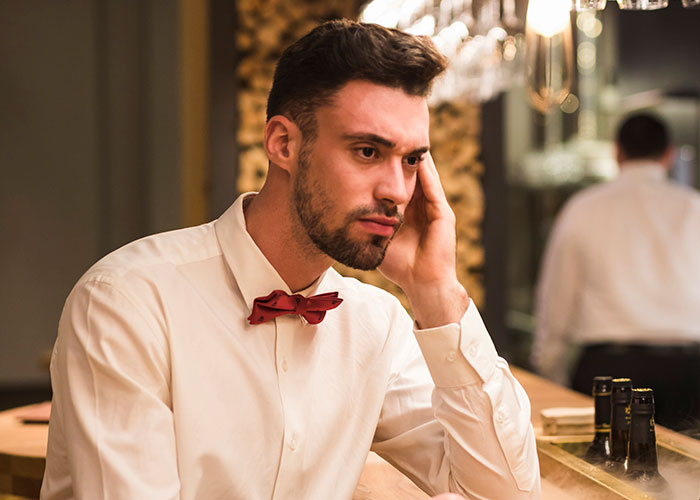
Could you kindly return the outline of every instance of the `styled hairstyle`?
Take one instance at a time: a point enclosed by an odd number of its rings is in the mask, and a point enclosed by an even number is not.
[[[316,137],[315,111],[319,107],[329,103],[337,91],[351,80],[364,80],[378,84],[401,89],[410,95],[424,96],[428,94],[432,80],[447,67],[447,59],[438,50],[429,37],[415,36],[377,25],[344,20],[333,20],[320,25],[286,49],[277,63],[267,105],[267,120],[276,115],[284,115],[293,120],[302,131],[305,142]]]
[[[669,146],[669,138],[667,128],[665,124],[660,118],[648,113],[637,113],[626,118],[618,129],[617,138],[617,142],[619,147],[628,159],[635,159],[658,158],[664,154]]]

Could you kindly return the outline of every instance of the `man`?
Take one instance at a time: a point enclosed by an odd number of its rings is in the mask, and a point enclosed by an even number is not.
[[[527,396],[497,353],[455,271],[455,222],[429,154],[427,94],[431,80],[444,69],[445,61],[429,40],[374,26],[339,20],[322,25],[287,49],[278,64],[269,98],[264,144],[271,164],[261,193],[245,193],[214,223],[139,240],[102,259],[79,282],[67,300],[51,367],[55,393],[43,499],[320,499],[351,498],[370,448],[382,455],[431,495],[451,491],[475,498],[502,499],[539,498],[539,471]],[[377,267],[407,293],[416,324],[389,293],[338,275],[330,266],[335,260],[363,270]]]
[[[700,196],[692,190],[669,182],[666,177],[674,156],[665,125],[651,114],[636,114],[622,123],[617,136],[617,158],[621,171],[614,181],[584,190],[568,202],[555,224],[543,261],[537,296],[537,328],[532,360],[541,373],[562,383],[567,379],[567,353],[571,344],[582,348],[573,379],[573,388],[590,394],[593,375],[630,376],[637,387],[654,387],[658,422],[679,429],[695,425],[700,417],[700,306]]]

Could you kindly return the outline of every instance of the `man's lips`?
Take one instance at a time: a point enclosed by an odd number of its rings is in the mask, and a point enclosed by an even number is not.
[[[399,224],[399,220],[395,218],[377,216],[373,217],[364,217],[357,220],[363,228],[368,231],[383,236],[388,237],[392,236]]]

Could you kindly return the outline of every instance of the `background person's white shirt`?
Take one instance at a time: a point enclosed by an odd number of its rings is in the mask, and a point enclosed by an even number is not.
[[[665,168],[653,161],[629,161],[624,164],[619,177],[612,181],[589,188],[576,195],[566,204],[552,231],[542,263],[536,298],[536,330],[533,361],[539,372],[561,384],[567,381],[567,353],[570,346],[602,342],[672,344],[700,341],[700,194],[667,180]]]
[[[298,316],[284,316],[254,327],[246,321],[254,299],[276,289],[289,290],[246,232],[241,198],[215,223],[142,239],[107,256],[83,276],[71,294],[63,312],[51,368],[55,394],[42,499],[206,500],[227,499],[351,499],[370,448],[388,459],[428,492],[461,491],[477,499],[539,499],[539,471],[528,397],[495,350],[473,303],[460,323],[412,333],[413,322],[391,294],[328,270],[303,295],[337,291],[345,301],[318,325],[309,325]]]

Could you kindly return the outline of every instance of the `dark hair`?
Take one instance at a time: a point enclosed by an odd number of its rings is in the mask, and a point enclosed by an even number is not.
[[[296,122],[307,140],[314,137],[316,133],[315,112],[317,108],[328,103],[339,89],[352,80],[365,80],[378,84],[401,89],[410,95],[425,96],[429,92],[431,81],[447,67],[447,60],[438,50],[429,37],[415,36],[374,24],[361,23],[348,20],[333,20],[320,25],[286,49],[277,64],[267,104],[267,119],[282,114]]]
[[[626,118],[618,130],[617,141],[619,147],[628,159],[658,158],[662,156],[669,146],[669,140],[667,128],[663,121],[659,118],[651,114],[645,113],[638,113],[630,116]]]

